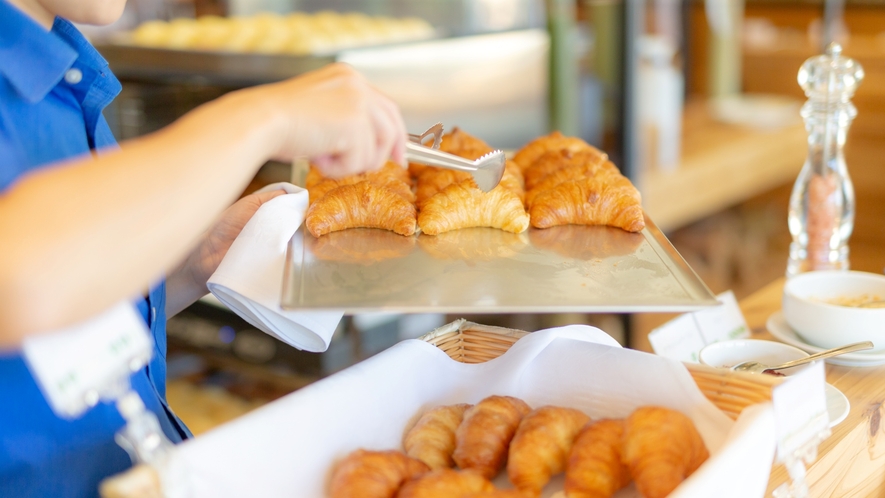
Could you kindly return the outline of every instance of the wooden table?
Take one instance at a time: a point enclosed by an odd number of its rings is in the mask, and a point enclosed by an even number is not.
[[[885,423],[881,423],[885,410],[885,365],[876,367],[849,367],[826,364],[826,381],[839,389],[850,401],[850,412],[845,420],[832,429],[832,435],[820,445],[818,459],[808,468],[808,481],[812,497],[885,497]],[[765,324],[770,315],[780,309],[784,279],[779,279],[741,301],[740,306],[755,339],[773,339],[766,329]],[[772,470],[767,497],[778,486],[789,478],[783,465],[775,465]]]

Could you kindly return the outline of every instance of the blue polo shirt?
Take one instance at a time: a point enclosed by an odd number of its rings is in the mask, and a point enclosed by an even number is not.
[[[0,195],[31,171],[60,160],[86,156],[94,150],[115,147],[116,143],[102,112],[122,87],[109,69],[107,63],[72,24],[58,17],[49,32],[4,0],[0,0]],[[113,440],[114,433],[125,423],[113,405],[101,403],[77,420],[61,420],[51,411],[18,351],[0,351],[0,497],[68,497],[97,496],[97,486],[102,479],[125,470],[132,465],[129,456]],[[157,414],[164,431],[172,441],[179,442],[190,434],[169,409],[165,399],[165,358],[166,348],[165,286],[162,281],[135,303],[155,339],[154,356],[149,365],[132,376],[132,384],[150,410]],[[84,292],[88,292],[90,283],[84,283]]]

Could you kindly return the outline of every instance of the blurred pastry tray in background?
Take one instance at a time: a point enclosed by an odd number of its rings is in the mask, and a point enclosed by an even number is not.
[[[349,229],[315,238],[300,228],[290,242],[284,271],[281,304],[282,308],[311,310],[338,309],[350,314],[380,311],[452,313],[685,312],[719,304],[717,300],[652,221],[646,215],[646,228],[636,234],[612,227],[567,225],[515,234],[491,228],[463,229],[432,236],[405,237],[380,229]]]
[[[148,21],[129,31],[116,32],[98,41],[97,46],[119,77],[159,79],[181,77],[198,77],[217,84],[248,85],[286,79],[334,62],[337,54],[345,50],[410,43],[438,38],[439,34],[427,21],[412,17],[371,16],[355,12],[337,13],[332,10],[313,13],[295,12],[285,15],[263,12],[251,16],[182,18]]]

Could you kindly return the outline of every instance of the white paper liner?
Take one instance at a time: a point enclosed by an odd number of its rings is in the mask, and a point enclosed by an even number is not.
[[[592,417],[622,417],[641,405],[655,404],[677,409],[691,417],[710,450],[711,458],[669,496],[674,497],[763,497],[767,485],[775,445],[773,413],[769,403],[747,409],[735,424],[703,396],[681,363],[645,353],[620,348],[612,338],[595,327],[575,325],[531,333],[516,343],[505,355],[482,364],[461,364],[434,346],[420,340],[406,340],[369,359],[293,393],[178,447],[192,474],[195,497],[325,497],[332,463],[355,449],[400,449],[404,432],[422,411],[436,405],[463,402],[474,403],[491,394],[519,396],[534,408],[548,403],[581,409]],[[546,487],[544,496],[550,496],[561,487],[561,477]],[[619,498],[638,496],[632,485],[615,495]],[[506,476],[499,476],[496,484],[507,484]]]

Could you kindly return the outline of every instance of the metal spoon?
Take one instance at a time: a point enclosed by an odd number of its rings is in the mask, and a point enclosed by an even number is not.
[[[762,373],[768,370],[774,371],[805,364],[818,359],[827,358],[856,351],[871,349],[875,345],[870,341],[865,341],[851,344],[837,348],[831,349],[802,358],[774,366],[769,366],[753,361],[749,361],[740,363],[731,367],[731,370],[752,373]]]

